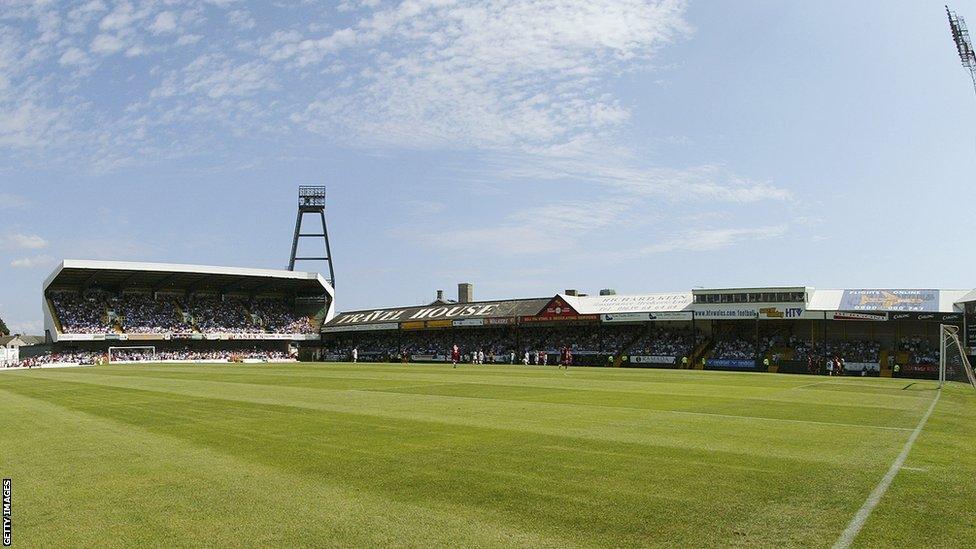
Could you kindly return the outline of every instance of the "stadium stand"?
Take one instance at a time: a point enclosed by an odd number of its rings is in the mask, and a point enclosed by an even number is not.
[[[289,361],[321,340],[320,327],[334,317],[334,290],[318,273],[169,264],[65,260],[45,279],[43,308],[46,344],[21,357],[16,365],[92,364],[111,360],[141,362],[154,355],[157,361]]]
[[[873,289],[821,290],[805,287],[698,289],[688,293],[586,296],[568,292],[551,297],[497,302],[454,303],[440,296],[432,305],[340,313],[324,327],[319,358],[347,361],[355,348],[360,360],[407,359],[424,362],[446,361],[450,347],[456,343],[467,356],[482,350],[500,361],[538,363],[538,356],[569,348],[581,364],[607,366],[676,367],[809,373],[825,373],[827,362],[842,364],[846,373],[907,376],[930,371],[938,356],[932,352],[939,323],[964,324],[964,308],[968,307],[976,321],[976,291],[954,290]],[[969,332],[976,347],[976,328]]]
[[[238,297],[196,296],[185,298],[169,296],[156,297],[140,293],[119,295],[100,290],[89,290],[81,294],[65,291],[52,293],[53,314],[60,322],[63,333],[98,334],[115,333],[138,334],[194,333],[209,334],[245,334],[278,333],[313,334],[315,329],[309,316],[299,314],[289,309],[284,299],[265,297],[249,300]]]
[[[96,341],[128,339],[155,341],[202,336],[211,339],[245,338],[254,340],[275,339],[318,340],[320,325],[333,317],[333,292],[331,287],[316,273],[178,265],[65,260],[45,282],[45,326],[53,341]]]
[[[91,363],[104,360],[109,348],[115,348],[113,359],[140,362],[154,355],[157,360],[273,360],[296,356],[300,346],[308,359],[375,361],[448,362],[453,345],[460,347],[465,362],[552,364],[565,349],[572,352],[575,365],[646,367],[670,367],[815,373],[842,369],[845,374],[921,377],[934,375],[938,362],[938,332],[941,322],[964,327],[970,315],[976,321],[976,290],[819,290],[803,287],[718,289],[699,289],[683,293],[585,296],[570,291],[550,297],[457,303],[439,296],[432,304],[333,314],[333,289],[316,274],[176,265],[64,261],[46,281],[44,305],[47,340],[54,343],[48,355],[25,357],[37,365],[69,360]],[[976,326],[965,333],[969,348],[976,347]]]

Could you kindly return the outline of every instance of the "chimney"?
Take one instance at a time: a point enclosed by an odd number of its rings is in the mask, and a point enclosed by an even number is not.
[[[617,294],[616,290],[614,289],[601,289],[599,293],[600,296],[612,296]]]
[[[458,283],[458,297],[457,299],[458,303],[470,303],[474,301],[473,292],[473,284],[469,283]]]
[[[444,290],[440,289],[439,289],[437,290],[436,291],[436,301],[441,302],[445,301],[444,300]]]
[[[564,292],[565,295],[570,296],[577,296],[579,292],[575,289],[566,289]]]

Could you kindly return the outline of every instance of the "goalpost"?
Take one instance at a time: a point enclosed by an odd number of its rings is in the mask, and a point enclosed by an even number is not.
[[[976,389],[976,377],[959,338],[958,334],[959,330],[958,326],[941,324],[940,331],[939,388],[943,386],[946,381],[955,381],[967,383]]]
[[[151,357],[148,361],[156,361],[156,346],[114,346],[109,348],[108,353],[108,363],[110,364],[118,360],[115,355],[118,353],[123,352],[143,351]],[[137,361],[147,361],[142,359],[137,359]],[[125,361],[123,358],[121,361]]]

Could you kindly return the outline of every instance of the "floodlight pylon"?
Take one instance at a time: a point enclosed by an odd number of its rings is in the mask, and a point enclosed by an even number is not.
[[[976,51],[974,51],[972,43],[965,20],[949,9],[946,4],[946,11],[950,26],[950,31],[962,64],[969,71],[974,88],[974,92],[976,92]]]
[[[297,261],[318,261],[327,262],[328,270],[328,282],[335,288],[334,270],[325,214],[325,208],[326,190],[324,186],[299,186],[299,202],[295,228],[288,270],[293,272]],[[321,239],[324,243],[325,255],[319,256],[297,257],[299,240],[303,238]],[[317,215],[321,222],[321,233],[301,233],[303,217],[307,214]]]

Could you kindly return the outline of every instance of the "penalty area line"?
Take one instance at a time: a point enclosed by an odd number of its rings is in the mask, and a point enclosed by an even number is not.
[[[933,399],[928,409],[912,432],[899,454],[893,462],[885,475],[870,494],[833,546],[833,549],[848,549],[892,483],[899,470],[902,469],[915,441],[921,432],[934,409],[941,395],[941,389]]]

